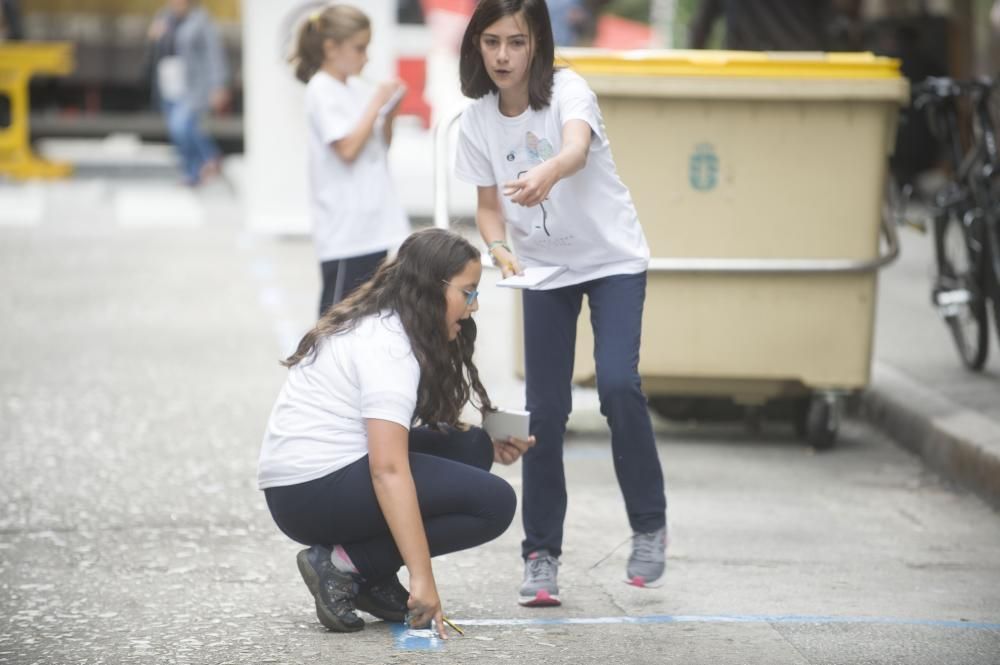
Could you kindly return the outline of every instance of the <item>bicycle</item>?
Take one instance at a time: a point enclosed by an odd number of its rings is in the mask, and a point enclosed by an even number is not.
[[[927,113],[930,126],[945,149],[949,170],[949,180],[934,196],[932,217],[937,274],[932,289],[932,301],[950,329],[963,364],[972,371],[980,371],[989,355],[987,305],[992,301],[995,324],[1000,334],[1000,254],[997,250],[997,228],[1000,212],[993,195],[997,190],[994,181],[1000,172],[995,128],[990,113],[990,98],[995,82],[987,80],[961,82],[946,78],[930,78],[914,87],[915,107]],[[963,144],[958,103],[967,95],[973,102],[973,140],[967,151]]]
[[[978,146],[976,166],[971,172],[973,178],[971,183],[973,195],[982,214],[982,226],[984,245],[984,275],[983,288],[992,308],[994,329],[1000,344],[1000,148],[995,120],[997,108],[991,103],[1000,87],[1000,77],[991,79],[981,78],[968,83],[974,110],[973,121],[974,144]]]

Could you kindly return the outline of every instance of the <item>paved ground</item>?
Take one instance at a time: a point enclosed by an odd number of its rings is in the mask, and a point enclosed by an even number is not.
[[[740,427],[656,424],[669,487],[673,546],[663,588],[639,591],[622,583],[628,531],[591,392],[581,390],[567,457],[571,502],[562,575],[563,608],[527,611],[513,601],[520,574],[518,525],[489,546],[437,560],[436,570],[447,612],[467,633],[443,645],[377,621],[357,635],[333,635],[320,628],[293,562],[297,547],[276,531],[253,480],[260,435],[283,374],[276,361],[312,318],[319,280],[307,240],[250,238],[241,232],[239,207],[221,186],[190,195],[163,183],[72,182],[41,191],[44,212],[38,222],[0,225],[0,564],[0,663],[307,663],[326,662],[769,663],[1000,664],[1000,518],[981,499],[928,470],[921,461],[860,420],[846,422],[838,448],[816,455],[793,438],[788,425],[767,423],[753,436]],[[880,304],[878,358],[926,375],[928,385],[945,375],[959,387],[967,377],[944,367],[951,350],[943,326],[931,318],[925,329],[894,320],[895,313],[926,302],[926,288],[895,267]],[[512,295],[485,285],[480,320],[483,375],[498,402],[515,403],[522,388],[510,375],[509,315]],[[926,362],[912,367],[895,340],[919,336],[911,350]],[[981,391],[967,390],[967,408],[988,415],[995,402],[976,403]],[[497,470],[518,487],[519,467]]]
[[[872,384],[864,396],[862,412],[867,419],[887,431],[897,442],[915,452],[931,467],[957,485],[974,492],[1000,510],[1000,339],[993,319],[989,337],[990,355],[982,373],[968,372],[961,364],[949,331],[930,303],[933,268],[932,237],[905,229],[901,231],[902,251],[900,258],[883,273],[880,282],[876,342]]]

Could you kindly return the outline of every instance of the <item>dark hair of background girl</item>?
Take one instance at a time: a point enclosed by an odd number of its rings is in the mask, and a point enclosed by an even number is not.
[[[489,76],[480,51],[480,37],[485,29],[502,18],[522,12],[529,29],[532,58],[529,70],[529,104],[533,110],[542,110],[550,104],[554,69],[554,42],[549,14],[545,0],[481,0],[474,11],[464,34],[460,50],[460,77],[462,94],[476,100],[491,92],[497,92],[497,87]]]
[[[324,45],[327,39],[339,44],[361,31],[371,29],[369,18],[360,10],[350,5],[329,5],[306,16],[300,25],[294,50],[288,61],[294,65],[296,78],[305,84],[322,66],[324,58]]]
[[[473,403],[483,412],[493,409],[472,358],[477,332],[476,324],[471,317],[460,321],[461,330],[457,338],[449,342],[445,319],[447,305],[443,280],[451,281],[471,261],[481,261],[481,254],[472,244],[457,234],[442,229],[430,228],[411,234],[401,246],[396,257],[382,263],[374,276],[347,298],[328,310],[312,330],[302,338],[295,353],[281,363],[288,368],[313,355],[323,338],[349,330],[363,317],[390,310],[398,314],[406,331],[421,371],[417,402],[414,417],[424,424],[434,426],[440,424],[457,425],[463,407],[475,393]]]

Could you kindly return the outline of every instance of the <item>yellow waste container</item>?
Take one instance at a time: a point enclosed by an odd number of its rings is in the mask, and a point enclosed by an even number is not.
[[[834,444],[844,396],[869,384],[878,270],[899,252],[892,226],[882,221],[881,202],[899,106],[908,99],[908,84],[900,74],[898,61],[869,54],[765,53],[711,51],[652,51],[618,52],[568,48],[556,58],[582,75],[598,96],[619,174],[632,193],[651,251],[640,366],[644,389],[653,405],[672,396],[727,396],[742,404],[761,404],[774,397],[804,396],[797,419],[801,431],[816,448]],[[594,380],[593,339],[588,313],[580,314],[574,380],[585,384]],[[880,255],[880,225],[888,241]]]

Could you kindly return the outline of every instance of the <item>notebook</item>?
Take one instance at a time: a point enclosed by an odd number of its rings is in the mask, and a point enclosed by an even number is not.
[[[388,101],[382,106],[378,112],[379,116],[386,116],[394,110],[397,105],[401,102],[407,91],[406,86],[400,85]]]
[[[541,287],[551,281],[556,277],[567,270],[567,266],[537,266],[525,268],[522,275],[514,275],[498,282],[498,286],[513,288],[529,289]]]
[[[529,436],[529,428],[530,414],[526,411],[500,409],[495,412],[490,412],[485,415],[483,421],[483,427],[492,438],[502,440],[512,437],[523,440],[527,440]]]

